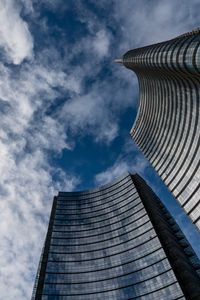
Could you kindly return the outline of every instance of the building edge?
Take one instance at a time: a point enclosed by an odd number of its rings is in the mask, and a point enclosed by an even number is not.
[[[53,222],[55,214],[56,208],[57,197],[55,196],[53,200],[52,208],[51,210],[49,223],[45,240],[41,255],[39,262],[38,268],[34,285],[31,300],[41,300],[42,298],[42,293],[43,289],[44,281],[46,270],[48,258],[48,256],[50,244],[52,234]]]
[[[131,177],[146,210],[150,217],[152,223],[170,263],[175,274],[187,300],[200,300],[200,263],[194,251],[174,219],[161,201],[153,191],[147,184],[143,178],[137,174],[131,175],[131,176]]]

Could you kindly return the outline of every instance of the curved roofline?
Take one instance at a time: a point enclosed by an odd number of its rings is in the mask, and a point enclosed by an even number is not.
[[[113,185],[117,184],[116,183],[121,181],[127,177],[133,175],[133,174],[127,171],[127,172],[124,173],[119,177],[113,181],[107,184],[103,185],[99,187],[83,190],[73,191],[67,192],[63,191],[59,191],[58,195],[60,196],[63,195],[67,194],[71,194],[92,193],[100,191],[110,187]]]

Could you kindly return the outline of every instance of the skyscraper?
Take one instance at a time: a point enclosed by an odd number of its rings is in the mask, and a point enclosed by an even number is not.
[[[200,30],[196,30],[177,37],[168,41],[128,51],[119,62],[123,63],[126,67],[134,71],[138,77],[140,98],[139,109],[136,120],[131,131],[131,134],[134,140],[173,194],[187,213],[195,225],[200,229]]]
[[[179,227],[160,201],[140,176],[127,174],[127,175],[110,184],[103,187],[82,192],[60,192],[54,200],[48,230],[37,274],[32,300],[97,300],[101,299],[118,300],[139,299],[144,300],[161,299],[170,300],[181,299],[198,300],[200,296],[200,263]]]

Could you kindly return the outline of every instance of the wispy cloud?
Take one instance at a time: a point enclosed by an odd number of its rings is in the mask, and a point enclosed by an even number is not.
[[[60,190],[72,190],[79,183],[79,178],[58,168],[55,171],[49,163],[49,150],[59,153],[65,148],[71,149],[71,145],[68,143],[65,128],[59,121],[46,113],[48,109],[60,95],[60,91],[67,90],[72,92],[77,89],[76,85],[67,80],[66,75],[62,70],[50,69],[45,65],[41,65],[33,56],[31,62],[22,63],[24,59],[32,56],[33,39],[28,31],[26,23],[21,18],[19,14],[19,8],[9,1],[1,5],[6,18],[5,22],[14,22],[15,30],[11,30],[11,25],[7,26],[0,37],[0,43],[6,54],[6,62],[9,60],[15,64],[22,64],[14,69],[9,65],[0,63],[0,170],[1,174],[0,189],[1,200],[0,205],[0,233],[1,239],[0,252],[1,270],[0,274],[1,280],[1,299],[26,299],[30,297],[39,256],[46,231],[48,217],[54,195]]]
[[[77,179],[72,176],[67,176],[60,169],[59,182],[53,181],[52,176],[53,172],[47,162],[45,155],[40,151],[36,151],[32,154],[20,153],[15,153],[24,156],[20,159],[10,152],[10,146],[14,145],[10,143],[7,147],[1,144],[1,161],[0,165],[1,173],[1,182],[0,191],[1,195],[0,212],[1,223],[0,228],[1,244],[0,249],[1,271],[1,295],[2,299],[26,299],[30,297],[33,280],[33,275],[35,273],[41,247],[43,243],[46,230],[47,220],[52,203],[53,195],[60,189],[72,190],[77,183]],[[8,289],[8,286],[13,288]]]
[[[127,139],[122,149],[122,151],[113,163],[112,165],[102,172],[101,172],[97,174],[96,175],[94,179],[96,185],[103,185],[108,183],[123,175],[124,173],[129,172],[133,174],[138,173],[144,176],[146,168],[150,165],[149,164],[148,162],[141,153],[140,153],[131,140],[130,138],[128,141]]]
[[[16,1],[10,0],[2,0],[0,3],[0,46],[3,50],[6,57],[8,61],[14,64],[19,64],[26,58],[31,58],[33,54],[33,39],[28,27],[28,23],[23,20],[20,16],[20,7]]]
[[[128,0],[124,1],[116,1],[114,7],[113,16],[119,25],[118,31],[124,43],[120,43],[119,47],[123,52],[131,48],[135,48],[162,41],[175,37],[175,36],[191,30],[196,27],[199,27],[199,22],[198,13],[200,6],[200,2],[195,0],[188,2],[187,0],[163,1],[156,0],[150,1],[143,0],[139,2],[136,0]]]
[[[108,55],[109,48],[110,44],[110,40],[108,34],[108,32],[104,30],[100,30],[96,33],[95,38],[93,41],[93,46],[94,50],[100,57],[104,57],[104,56]]]
[[[11,104],[8,102],[7,114],[1,117],[0,125],[1,129],[0,155],[1,159],[0,163],[1,179],[0,192],[1,196],[0,209],[0,216],[1,220],[0,229],[1,243],[0,248],[1,272],[1,295],[2,299],[26,299],[30,297],[32,287],[33,279],[46,230],[47,220],[52,202],[53,196],[60,190],[72,190],[78,184],[78,178],[71,174],[67,174],[58,168],[56,171],[48,164],[48,153],[45,151],[50,148],[59,151],[67,146],[65,140],[65,135],[60,125],[53,119],[46,117],[36,125],[30,128],[30,120],[34,113],[35,106],[27,102],[27,94],[23,94],[22,91],[15,91],[15,96],[18,100],[24,102],[23,109],[19,109],[21,104],[17,105],[11,97]],[[33,98],[29,95],[29,101]],[[8,92],[7,97],[11,96]],[[8,289],[8,286],[13,288]],[[25,103],[27,106],[25,110]]]
[[[103,185],[112,182],[112,181],[128,171],[129,170],[129,166],[127,162],[125,161],[118,161],[113,164],[115,165],[113,165],[106,170],[100,173],[95,176],[95,180],[97,185]]]

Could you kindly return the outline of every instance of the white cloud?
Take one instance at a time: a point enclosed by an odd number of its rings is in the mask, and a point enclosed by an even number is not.
[[[119,155],[119,156],[112,166],[105,170],[106,171],[101,172],[95,176],[95,183],[98,185],[103,185],[111,182],[122,175],[127,172],[134,173],[138,173],[143,174],[148,164],[147,160],[140,155],[136,154],[131,157],[129,156],[122,157],[122,155]]]
[[[178,0],[162,1],[154,0],[150,1],[142,0],[139,2],[136,0],[128,0],[124,1],[116,1],[114,6],[112,15],[119,25],[118,31],[121,32],[121,37],[122,41],[119,45],[119,51],[121,47],[122,54],[130,49],[139,47],[173,38],[178,35],[191,30],[196,27],[199,27],[199,22],[198,13],[200,6],[199,1],[194,0],[189,2],[186,0]]]
[[[128,172],[129,168],[128,163],[124,161],[120,161],[118,162],[117,162],[112,166],[106,170],[100,173],[95,176],[95,180],[98,186],[99,185],[103,185],[109,183],[110,183],[117,178],[121,176],[125,173]]]
[[[93,45],[94,49],[100,57],[102,57],[108,55],[109,48],[110,44],[110,39],[107,32],[105,30],[101,30],[97,32],[94,40],[93,41]]]
[[[66,102],[62,109],[61,114],[63,120],[68,124],[68,128],[70,128],[74,135],[78,134],[81,135],[85,135],[92,134],[96,141],[103,141],[108,143],[112,141],[116,137],[118,133],[118,127],[109,110],[108,105],[104,100],[103,95],[98,94],[98,89],[92,89],[88,94],[76,96],[76,98]]]
[[[66,176],[64,173],[60,174],[60,182],[54,182],[51,175],[52,171],[46,160],[45,153],[38,150],[31,154],[23,154],[22,159],[16,159],[17,152],[11,153],[10,148],[11,144],[6,145],[1,143],[1,160],[0,164],[1,176],[1,185],[0,190],[1,194],[0,211],[0,216],[1,220],[0,229],[1,242],[0,249],[1,271],[1,295],[2,299],[26,299],[30,298],[32,287],[30,284],[30,278],[33,283],[33,274],[35,274],[41,249],[44,239],[46,231],[48,217],[52,203],[53,196],[60,189],[66,188],[68,190],[72,190],[77,183],[76,177],[70,176]],[[8,286],[13,288],[8,289]]]
[[[28,24],[21,18],[20,13],[20,9],[17,5],[15,1],[11,0],[1,0],[0,3],[0,46],[4,51],[6,55],[11,62],[15,64],[19,64],[26,58],[31,58],[33,54],[33,39],[28,27]]]

